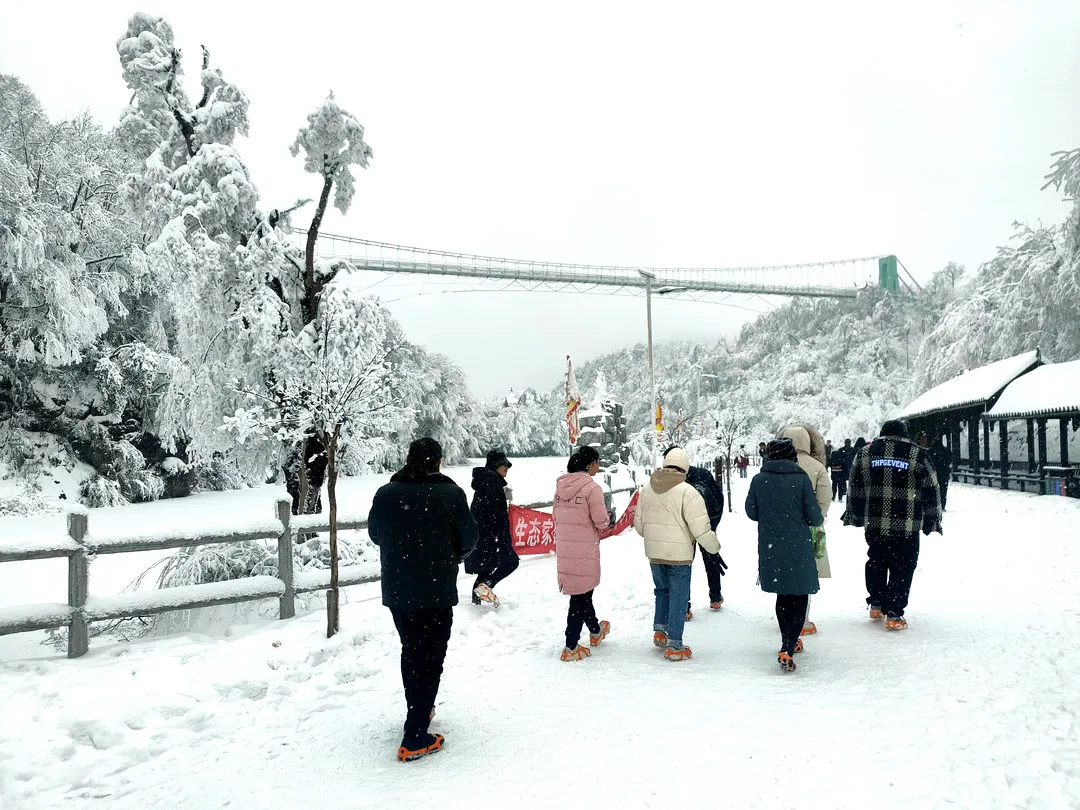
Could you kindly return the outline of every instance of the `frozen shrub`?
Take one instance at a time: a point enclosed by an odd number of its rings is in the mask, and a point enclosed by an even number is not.
[[[118,484],[114,481],[97,474],[95,474],[80,485],[80,501],[85,505],[92,508],[119,506],[129,503],[122,493]]]

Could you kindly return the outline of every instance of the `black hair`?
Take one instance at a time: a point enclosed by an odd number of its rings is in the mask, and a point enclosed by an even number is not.
[[[598,451],[591,446],[585,446],[575,451],[571,456],[568,462],[567,469],[567,473],[585,472],[592,463],[599,462],[600,458]]]
[[[437,471],[439,462],[443,456],[442,446],[434,439],[427,436],[414,441],[410,444],[405,464],[405,470],[414,473],[433,473]]]

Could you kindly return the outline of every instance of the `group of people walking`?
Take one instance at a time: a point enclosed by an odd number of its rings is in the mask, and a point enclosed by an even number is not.
[[[509,524],[506,477],[512,464],[501,450],[489,453],[484,466],[473,469],[473,504],[452,480],[441,474],[442,449],[434,439],[424,438],[411,443],[405,465],[375,496],[368,522],[370,536],[381,550],[383,604],[390,609],[402,643],[401,668],[408,712],[398,758],[408,762],[442,749],[445,739],[429,732],[456,604],[458,564],[474,575],[472,602],[498,606],[494,588],[519,566]],[[763,591],[776,595],[775,610],[782,643],[777,660],[783,672],[796,670],[794,658],[803,648],[802,635],[817,631],[809,617],[809,597],[820,589],[819,577],[830,577],[824,525],[830,504],[836,498],[835,469],[812,453],[810,427],[791,424],[766,446],[763,465],[750,484],[744,511],[758,526],[758,581]],[[919,533],[941,532],[941,500],[938,479],[929,453],[908,438],[904,423],[890,420],[882,427],[881,436],[851,455],[843,524],[865,528],[867,545],[866,583],[871,620],[886,619],[890,631],[906,628],[904,613],[919,552]],[[718,611],[723,603],[721,581],[726,569],[716,532],[723,513],[725,496],[709,471],[693,466],[685,449],[673,445],[665,452],[662,465],[640,490],[633,526],[643,540],[654,586],[653,643],[669,661],[688,661],[693,653],[684,640],[684,625],[692,616],[689,599],[692,564],[699,545],[709,583],[710,608]],[[581,661],[612,631],[610,622],[598,619],[592,596],[601,581],[600,537],[611,521],[600,486],[593,479],[600,469],[600,455],[590,446],[576,450],[558,480],[553,504],[558,588],[569,599],[562,661]],[[588,630],[588,647],[580,643],[583,627]]]

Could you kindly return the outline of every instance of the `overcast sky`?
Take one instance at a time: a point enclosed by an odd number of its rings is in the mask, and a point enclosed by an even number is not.
[[[197,78],[200,46],[251,101],[251,137],[239,145],[268,208],[318,194],[318,183],[287,150],[298,129],[329,91],[364,124],[375,158],[358,179],[356,200],[347,217],[328,216],[324,230],[387,242],[516,258],[645,266],[765,265],[895,253],[919,280],[954,259],[974,269],[1010,238],[1012,222],[1059,222],[1066,209],[1056,192],[1039,190],[1055,150],[1080,147],[1080,2],[1044,0],[908,3],[884,13],[877,3],[677,3],[319,3],[280,6],[222,2],[132,3],[99,0],[5,6],[0,27],[0,70],[26,81],[55,119],[86,109],[111,126],[128,99],[114,46],[137,9],[166,16],[185,55],[189,89]],[[579,360],[645,339],[644,301],[639,298],[518,292],[461,292],[471,286],[403,278],[375,286],[413,340],[448,355],[464,368],[477,395],[558,382],[567,351]],[[713,340],[769,306],[761,299],[735,299],[723,305],[661,300],[655,308],[655,338]]]

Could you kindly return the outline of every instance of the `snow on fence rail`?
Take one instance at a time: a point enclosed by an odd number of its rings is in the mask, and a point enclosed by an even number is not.
[[[55,539],[0,543],[0,563],[67,557],[68,561],[68,604],[48,603],[0,608],[0,635],[68,627],[68,658],[80,657],[89,650],[89,622],[151,615],[165,612],[278,597],[280,620],[295,616],[295,595],[329,588],[330,571],[294,572],[294,539],[297,532],[329,532],[329,518],[322,515],[291,516],[291,499],[281,498],[275,503],[276,519],[245,524],[223,533],[194,533],[180,529],[131,538],[97,538],[88,533],[88,511],[78,507],[67,514],[68,537]],[[226,544],[274,538],[278,539],[278,575],[160,589],[153,591],[102,597],[89,597],[89,562],[96,555],[172,549],[212,544]],[[381,575],[369,565],[340,567],[338,584],[343,587],[378,581]],[[346,519],[337,521],[338,530],[366,530],[366,519]],[[533,509],[553,505],[549,502],[528,505]],[[607,493],[633,492],[633,488],[620,488]]]

